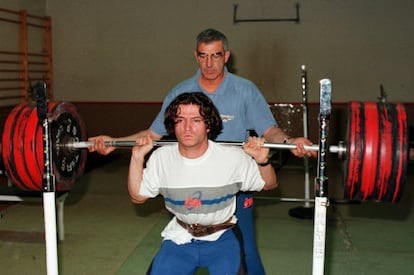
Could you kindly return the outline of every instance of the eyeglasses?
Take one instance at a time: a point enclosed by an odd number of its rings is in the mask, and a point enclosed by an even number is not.
[[[200,62],[206,62],[209,58],[214,62],[220,61],[224,56],[224,52],[221,52],[209,54],[198,52],[197,54],[197,58],[199,61]]]

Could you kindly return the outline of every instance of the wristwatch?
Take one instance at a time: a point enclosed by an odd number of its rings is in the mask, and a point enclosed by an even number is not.
[[[258,163],[256,164],[263,167],[269,165],[270,165],[270,161],[268,159],[266,162],[262,163]]]

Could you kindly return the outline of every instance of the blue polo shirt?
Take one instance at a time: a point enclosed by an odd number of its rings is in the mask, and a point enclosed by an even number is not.
[[[236,141],[241,142],[246,140],[249,135],[249,130],[254,130],[260,137],[270,127],[277,124],[264,97],[254,83],[231,73],[226,70],[225,78],[215,92],[211,94],[204,90],[199,84],[198,80],[201,73],[199,69],[194,76],[176,85],[166,96],[160,111],[150,127],[152,131],[163,136],[168,135],[164,126],[164,113],[167,106],[180,94],[187,92],[203,92],[211,99],[219,111],[223,122],[223,129],[216,139],[218,141]]]

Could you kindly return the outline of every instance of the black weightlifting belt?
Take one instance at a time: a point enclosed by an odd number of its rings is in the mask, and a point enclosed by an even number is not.
[[[199,224],[188,224],[182,221],[177,218],[178,219],[176,219],[179,225],[180,225],[189,232],[192,236],[197,237],[201,237],[209,235],[221,230],[232,228],[236,225],[235,224],[230,222],[232,218],[231,218],[225,222],[224,223],[206,226]]]

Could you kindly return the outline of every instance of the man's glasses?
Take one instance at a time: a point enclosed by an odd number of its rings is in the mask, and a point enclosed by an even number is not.
[[[200,62],[205,62],[209,59],[210,59],[214,62],[220,61],[224,56],[224,52],[221,52],[209,54],[198,52],[197,54],[197,58],[199,61]]]

